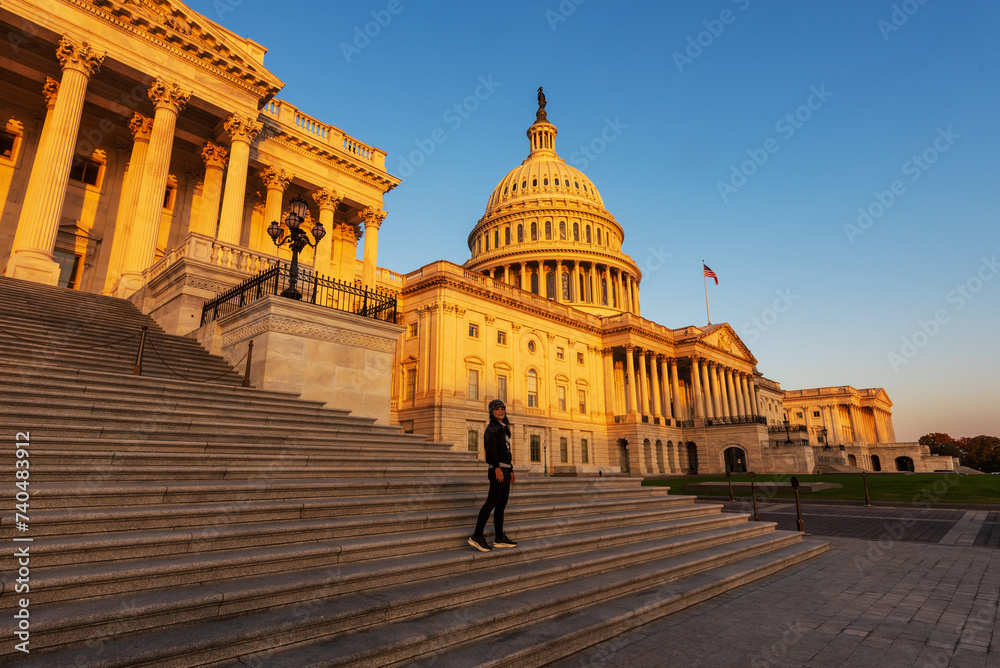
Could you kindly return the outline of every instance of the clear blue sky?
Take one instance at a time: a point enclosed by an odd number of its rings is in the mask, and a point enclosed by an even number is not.
[[[261,0],[196,0],[190,7],[271,49],[264,63],[287,84],[278,97],[388,153],[387,168],[404,182],[385,197],[388,216],[380,232],[379,264],[404,273],[437,259],[467,261],[466,240],[496,183],[528,154],[525,130],[534,119],[536,88],[544,85],[560,155],[589,176],[626,232],[625,249],[644,269],[641,291],[643,316],[672,327],[706,323],[701,260],[719,274],[720,286],[709,285],[712,322],[728,321],[756,355],[760,371],[789,389],[845,384],[885,388],[893,401],[897,439],[911,441],[932,430],[957,436],[1000,435],[1000,224],[1000,124],[1000,7],[995,2],[926,0],[635,2],[553,0],[482,3],[388,0],[275,4]]]

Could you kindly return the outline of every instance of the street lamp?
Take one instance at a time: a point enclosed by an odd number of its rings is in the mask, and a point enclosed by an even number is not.
[[[790,424],[786,415],[783,420],[783,424],[785,428],[786,432],[786,445],[791,445],[792,443],[790,436],[789,430]]]
[[[307,245],[315,248],[327,232],[320,222],[315,223],[312,229],[313,242],[301,225],[308,210],[307,202],[301,196],[297,196],[290,201],[290,211],[284,222],[288,229],[285,235],[278,221],[272,221],[267,229],[267,233],[278,248],[287,244],[292,252],[289,286],[280,294],[284,297],[299,300],[302,296],[300,291],[296,287],[298,276],[298,255]]]
[[[831,450],[831,448],[828,439],[828,429],[824,427],[824,428],[819,431],[822,435],[824,444],[824,450]]]

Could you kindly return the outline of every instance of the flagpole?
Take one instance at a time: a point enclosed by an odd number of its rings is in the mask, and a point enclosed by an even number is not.
[[[707,324],[711,326],[710,316],[708,296],[707,289],[707,277],[705,274],[705,265],[703,259],[703,277],[705,293],[706,304]]]

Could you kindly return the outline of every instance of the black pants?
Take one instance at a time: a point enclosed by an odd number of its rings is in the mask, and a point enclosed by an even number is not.
[[[479,513],[474,536],[482,536],[491,511],[493,512],[495,535],[498,538],[503,536],[503,525],[504,511],[508,501],[510,487],[511,469],[499,468],[503,473],[503,482],[497,482],[495,475],[495,469],[491,466],[488,470],[488,476],[490,484],[488,496]]]

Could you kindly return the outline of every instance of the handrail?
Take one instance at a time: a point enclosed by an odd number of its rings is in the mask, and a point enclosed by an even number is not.
[[[384,321],[395,323],[397,318],[397,300],[391,293],[379,289],[369,290],[317,274],[300,271],[297,277],[297,287],[301,294],[301,301]],[[231,314],[266,295],[280,296],[289,285],[291,276],[289,269],[282,265],[277,265],[258,274],[204,303],[202,313],[201,326]]]

